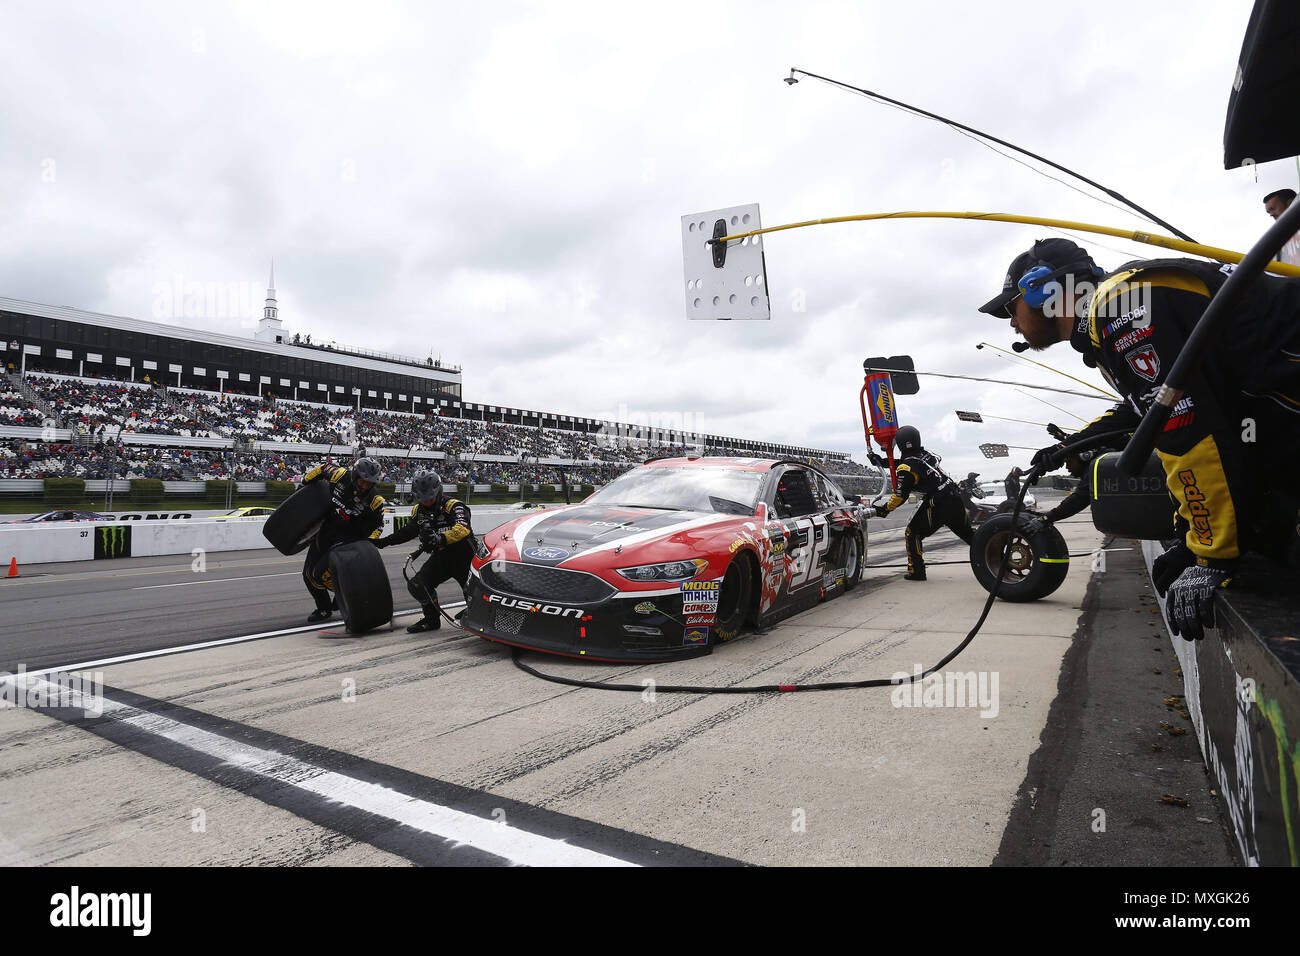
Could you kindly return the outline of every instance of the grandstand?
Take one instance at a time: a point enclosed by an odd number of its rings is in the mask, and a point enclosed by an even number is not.
[[[818,461],[833,473],[857,478],[870,473],[843,454],[824,450],[462,401],[462,370],[438,362],[310,343],[310,337],[283,331],[272,287],[260,324],[250,339],[0,297],[0,342],[8,375],[0,381],[0,479],[146,477],[175,481],[288,479],[325,457],[343,458],[363,452],[387,459],[390,473],[400,483],[418,468],[434,462],[449,480],[477,483],[559,482],[562,468],[569,483],[598,485],[651,456],[700,454],[803,458]]]

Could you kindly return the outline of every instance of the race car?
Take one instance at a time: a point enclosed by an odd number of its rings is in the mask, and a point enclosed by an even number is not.
[[[224,520],[232,518],[264,518],[269,516],[274,512],[275,508],[265,507],[241,507],[225,514],[214,516],[213,520]]]
[[[748,624],[763,627],[856,586],[866,550],[866,509],[819,469],[798,461],[746,458],[694,457],[652,460],[624,474],[580,503],[516,518],[487,533],[472,564],[462,628],[496,642],[570,657],[606,661],[664,661],[709,654],[716,643],[731,640]]]
[[[8,523],[36,523],[74,521],[86,521],[107,520],[104,515],[88,511],[70,510],[63,509],[48,512],[23,519],[17,519]]]

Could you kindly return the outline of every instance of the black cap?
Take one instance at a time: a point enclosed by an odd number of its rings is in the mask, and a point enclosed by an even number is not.
[[[1018,285],[1020,278],[1031,269],[1040,265],[1047,266],[1054,271],[1058,270],[1073,271],[1076,265],[1079,271],[1090,270],[1097,274],[1098,269],[1087,252],[1071,240],[1060,238],[1038,240],[1029,250],[1017,256],[1012,262],[1005,277],[1002,291],[978,310],[999,318],[1005,317],[1005,308],[1020,292]]]

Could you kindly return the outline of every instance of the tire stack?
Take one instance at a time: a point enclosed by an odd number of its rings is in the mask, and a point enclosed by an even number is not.
[[[330,575],[339,610],[349,633],[358,633],[388,624],[392,618],[393,604],[391,584],[379,551],[369,539],[335,545],[329,552]],[[265,520],[263,535],[282,554],[293,555],[305,550],[312,542],[330,508],[330,485],[322,481],[305,485],[288,498]]]

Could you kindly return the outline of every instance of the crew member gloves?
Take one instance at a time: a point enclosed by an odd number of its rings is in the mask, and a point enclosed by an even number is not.
[[[1179,543],[1154,560],[1152,566],[1152,581],[1161,597],[1165,597],[1167,590],[1166,613],[1173,633],[1187,640],[1201,640],[1204,635],[1204,628],[1216,626],[1215,604],[1218,591],[1229,584],[1235,563],[1196,557],[1184,543]]]
[[[887,504],[879,504],[874,507],[875,514],[879,517],[887,517],[890,513]]]
[[[1153,560],[1151,574],[1151,579],[1160,597],[1164,598],[1168,589],[1184,570],[1196,562],[1196,555],[1181,541]]]
[[[1068,456],[1064,445],[1059,443],[1037,451],[1031,459],[1031,468],[1041,466],[1044,474],[1058,469],[1063,466]]]

